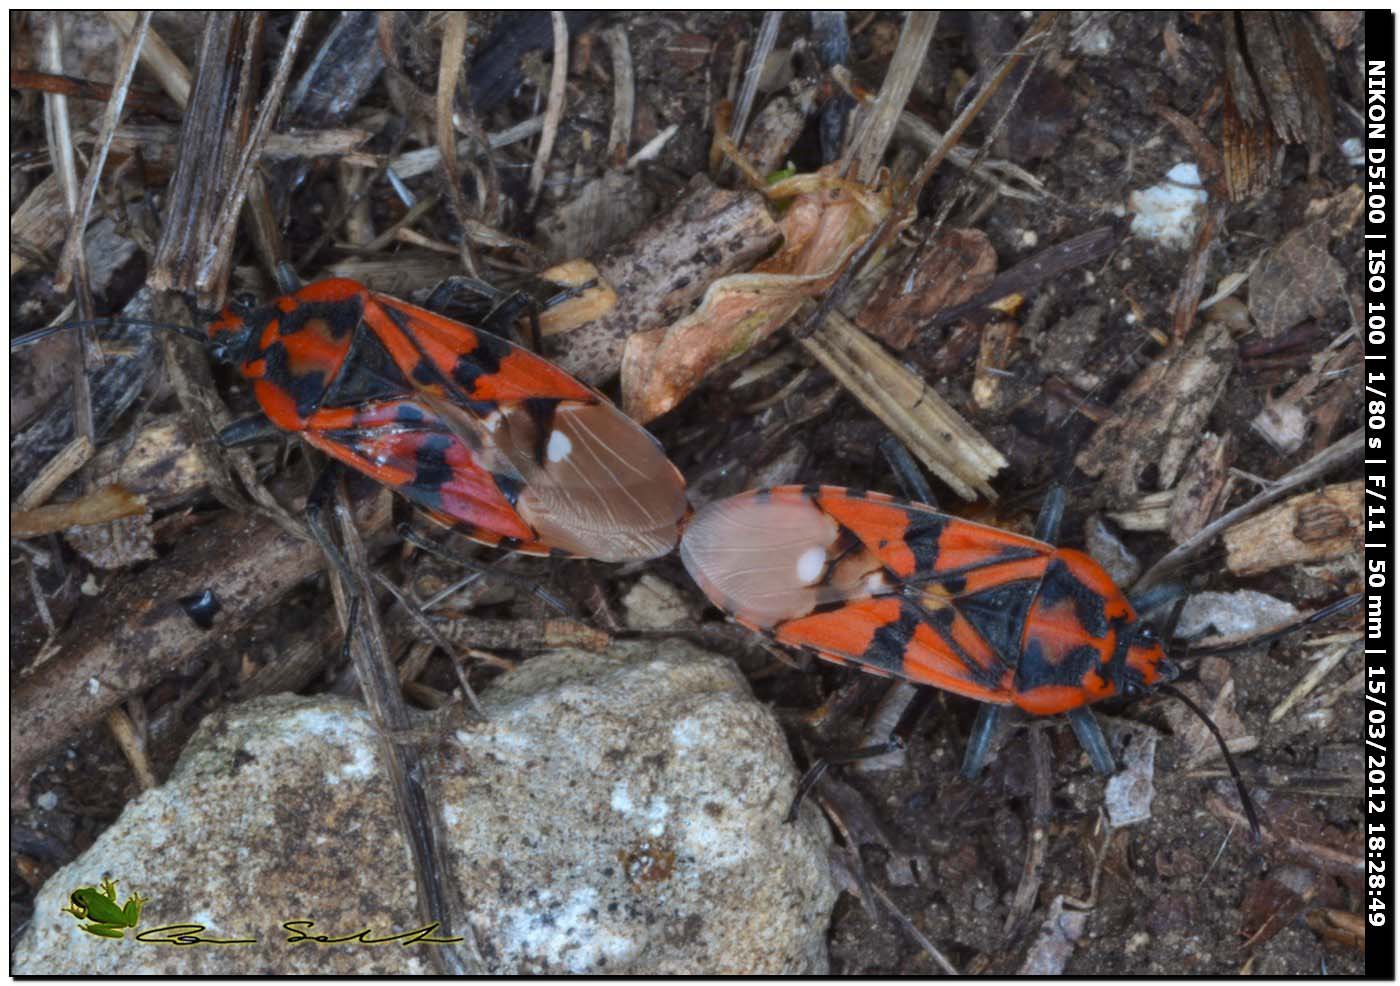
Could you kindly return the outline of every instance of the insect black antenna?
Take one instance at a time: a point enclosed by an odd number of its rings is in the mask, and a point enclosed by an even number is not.
[[[1171,684],[1163,682],[1157,686],[1157,690],[1178,699],[1204,723],[1218,742],[1227,765],[1236,784],[1240,799],[1250,825],[1254,843],[1259,844],[1262,838],[1256,809],[1224,737],[1212,719],[1197,705],[1182,692]],[[1173,639],[1188,597],[1184,592],[1174,604],[1163,633],[1163,639],[1168,642]],[[1179,676],[1178,680],[1199,679],[1199,665],[1195,665]]]
[[[86,328],[97,328],[113,326],[145,328],[175,332],[206,345],[209,340],[205,333],[189,326],[136,319],[108,318],[100,318],[91,320],[68,322],[39,329],[11,339],[9,348],[12,352],[63,331]]]
[[[1157,686],[1158,690],[1179,700],[1185,705],[1205,724],[1217,741],[1233,778],[1244,810],[1249,822],[1254,843],[1258,845],[1262,840],[1261,828],[1253,801],[1249,794],[1241,774],[1228,748],[1225,738],[1211,718],[1197,705],[1182,692],[1170,684],[1162,683]]]
[[[1187,601],[1189,596],[1183,591],[1174,604],[1164,628],[1161,639],[1169,644],[1173,640]]]

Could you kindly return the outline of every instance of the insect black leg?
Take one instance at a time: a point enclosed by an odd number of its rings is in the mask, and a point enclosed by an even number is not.
[[[1137,614],[1141,617],[1165,605],[1175,602],[1186,593],[1186,588],[1178,583],[1161,583],[1150,587],[1141,592],[1129,594],[1127,598]]]
[[[976,779],[984,765],[991,742],[1002,729],[1005,719],[1006,707],[992,704],[981,704],[969,738],[961,770],[961,776],[970,781]]]
[[[267,418],[260,414],[243,418],[233,422],[221,430],[217,436],[218,443],[225,448],[231,448],[254,444],[278,438],[284,433]]]
[[[1100,726],[1091,709],[1086,706],[1081,706],[1070,711],[1067,716],[1074,731],[1082,747],[1088,755],[1095,772],[1103,776],[1111,775],[1116,771],[1115,763]]]
[[[879,442],[879,448],[886,458],[900,485],[906,499],[915,502],[922,503],[936,509],[938,505],[930,486],[904,445],[892,436],[888,436]]]
[[[574,616],[573,610],[567,604],[527,577],[499,569],[493,564],[485,564],[466,557],[432,541],[406,523],[398,525],[397,532],[402,540],[468,570],[499,577],[515,582],[530,591],[546,604],[564,616]]]
[[[784,822],[791,825],[796,819],[802,802],[824,775],[830,766],[847,764],[875,758],[904,749],[910,736],[934,700],[936,694],[932,688],[919,688],[901,715],[886,741],[844,753],[829,754],[814,761],[800,780]]]
[[[303,286],[303,282],[291,265],[285,261],[278,261],[275,273],[279,290],[284,294],[293,294]]]
[[[1064,512],[1066,495],[1064,486],[1057,482],[1048,490],[1037,519],[1035,534],[1036,539],[1052,544],[1058,539],[1059,531]]]
[[[529,347],[539,352],[538,306],[533,297],[522,291],[508,293],[478,279],[455,275],[446,279],[435,288],[423,306],[428,309],[472,324],[492,334],[523,344],[515,325],[522,313],[529,315],[533,338],[528,341]]]
[[[355,584],[347,561],[334,540],[329,524],[328,515],[333,506],[336,482],[341,468],[338,462],[332,461],[320,472],[307,498],[304,513],[309,531],[327,558],[332,564],[349,593]],[[347,600],[347,606],[355,600]]]

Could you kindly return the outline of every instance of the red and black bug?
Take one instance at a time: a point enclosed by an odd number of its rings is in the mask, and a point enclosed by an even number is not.
[[[1066,712],[1117,695],[1134,697],[1178,675],[1160,644],[1100,566],[1084,553],[942,514],[928,507],[881,494],[820,486],[759,490],[711,504],[697,513],[682,539],[681,556],[690,574],[713,601],[741,623],[782,643],[878,674],[898,676],[992,704],[1015,706],[1038,716]]]
[[[1170,684],[1182,671],[1105,571],[1088,554],[1048,544],[1059,521],[1060,500],[1051,497],[1035,539],[952,517],[923,504],[874,493],[827,486],[790,486],[753,491],[706,505],[689,522],[679,548],[684,565],[711,601],[745,627],[819,658],[949,691],[983,702],[964,763],[964,776],[977,775],[999,722],[999,711],[1013,706],[1033,715],[1066,714],[1098,773],[1112,773],[1113,757],[1089,706],[1112,697],[1138,698],[1157,690],[1167,691],[1201,716],[1224,748],[1223,737],[1202,711]],[[1253,806],[1226,751],[1253,829],[1259,831]]]
[[[644,560],[668,553],[676,544],[687,508],[683,479],[657,442],[599,393],[526,350],[507,341],[342,278],[315,282],[259,307],[234,301],[209,323],[207,335],[215,358],[234,365],[251,384],[262,415],[230,424],[219,436],[224,445],[238,445],[290,432],[336,460],[398,491],[439,521],[480,542],[528,553],[589,557],[607,561]]]

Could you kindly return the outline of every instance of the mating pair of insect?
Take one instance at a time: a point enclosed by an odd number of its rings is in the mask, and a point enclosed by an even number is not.
[[[1088,705],[1115,696],[1137,698],[1178,678],[1179,669],[1104,570],[1085,553],[1053,546],[1060,510],[1052,497],[1034,539],[951,517],[925,504],[836,487],[794,486],[745,493],[690,512],[681,475],[656,440],[597,392],[523,347],[344,279],[329,279],[296,289],[266,305],[232,302],[200,333],[188,327],[154,325],[197,338],[249,380],[262,414],[224,428],[220,440],[230,447],[292,432],[336,461],[397,490],[436,520],[476,541],[512,550],[616,562],[656,558],[678,546],[686,569],[713,602],[740,623],[774,640],[831,661],[948,690],[986,703],[963,766],[970,777],[979,770],[1001,710],[1012,705],[1035,715],[1066,713],[1098,772],[1111,773],[1114,761]],[[40,330],[11,344],[27,344],[53,330]]]

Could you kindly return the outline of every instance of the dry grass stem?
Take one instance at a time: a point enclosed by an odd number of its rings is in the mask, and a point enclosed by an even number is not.
[[[554,10],[551,14],[554,36],[551,81],[540,141],[530,175],[528,213],[535,210],[543,186],[549,158],[553,150],[563,112],[567,78],[568,56],[568,27],[562,13]]]

